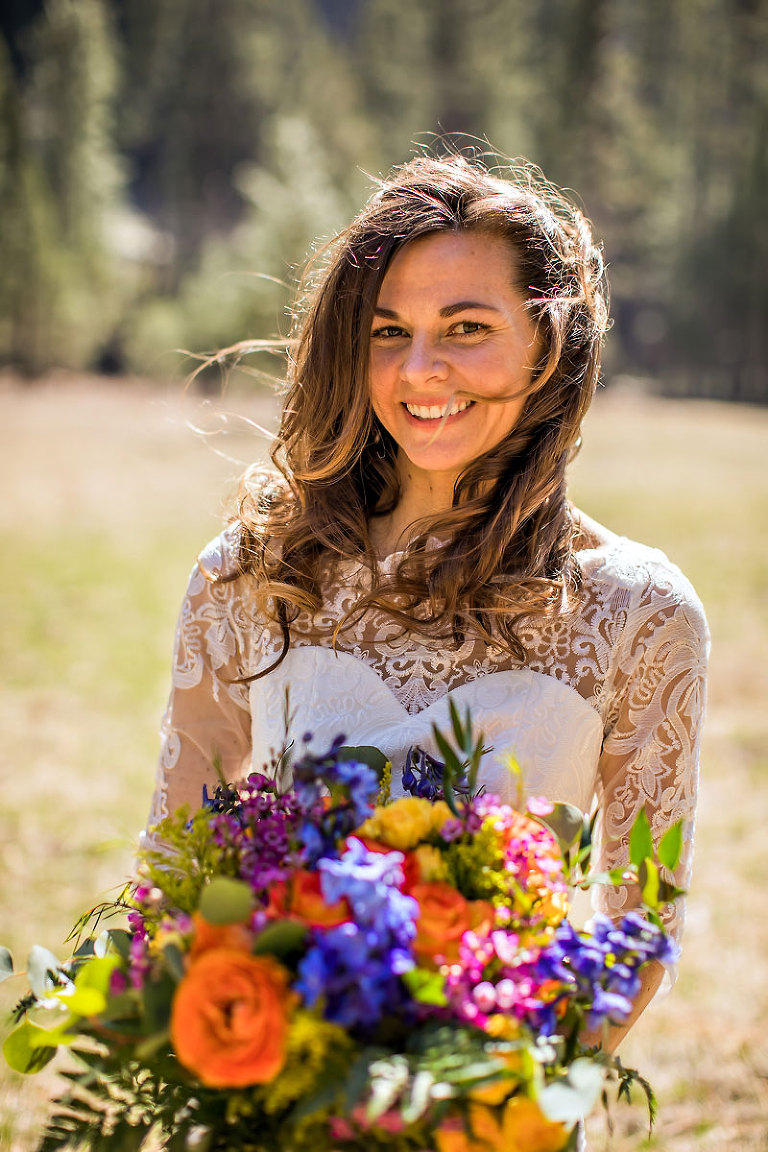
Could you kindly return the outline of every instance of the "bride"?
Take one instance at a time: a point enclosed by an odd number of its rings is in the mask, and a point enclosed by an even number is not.
[[[472,160],[417,158],[395,170],[309,273],[296,308],[288,389],[271,471],[252,469],[243,478],[236,519],[198,558],[182,608],[152,823],[184,802],[197,809],[203,785],[215,785],[217,764],[229,781],[271,762],[289,739],[321,751],[340,732],[349,744],[376,744],[398,767],[413,744],[435,755],[433,724],[447,728],[449,695],[485,735],[484,784],[514,802],[518,787],[504,760],[512,754],[521,768],[524,792],[598,809],[599,865],[613,868],[627,859],[628,830],[644,805],[656,838],[681,817],[688,824],[678,882],[685,886],[689,872],[707,636],[701,605],[688,582],[661,552],[613,534],[570,505],[564,475],[598,379],[607,308],[601,257],[585,218],[559,193],[526,168],[500,179]],[[601,910],[617,916],[636,896],[627,887],[598,894]],[[658,988],[662,972],[650,968],[635,1017]],[[609,1037],[614,1047],[627,1025]]]

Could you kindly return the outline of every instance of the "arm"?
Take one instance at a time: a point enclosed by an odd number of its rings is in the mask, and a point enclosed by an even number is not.
[[[216,763],[228,781],[239,780],[247,769],[251,748],[248,685],[239,682],[248,672],[245,651],[245,632],[251,622],[246,611],[247,583],[244,578],[229,580],[219,547],[218,564],[214,549],[205,550],[192,572],[178,622],[173,662],[171,692],[161,729],[162,741],[156,787],[148,827],[183,804],[187,804],[192,812],[201,806],[203,784],[211,788],[218,782]],[[226,544],[226,533],[218,541]]]
[[[704,705],[704,688],[709,636],[703,611],[695,593],[676,570],[660,565],[631,601],[616,652],[598,783],[599,804],[597,870],[616,868],[627,863],[629,835],[636,816],[645,807],[656,843],[677,820],[684,820],[683,852],[675,879],[680,887],[688,887],[691,873],[700,734]],[[584,1037],[588,1043],[600,1040],[612,1052],[655,994],[665,974],[660,965],[653,963],[644,972],[643,987],[630,1020],[620,1027],[611,1027],[606,1035]],[[597,888],[594,901],[596,909],[616,919],[640,901],[636,886]],[[684,904],[678,900],[664,917],[668,929],[679,942],[683,928]]]

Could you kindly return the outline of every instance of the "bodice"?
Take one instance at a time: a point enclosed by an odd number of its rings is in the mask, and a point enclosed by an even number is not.
[[[514,804],[527,795],[543,795],[552,800],[568,801],[587,811],[592,802],[603,731],[598,714],[573,688],[549,676],[523,668],[495,672],[464,683],[412,714],[372,668],[348,653],[315,646],[294,647],[279,667],[250,686],[251,724],[254,766],[268,765],[286,743],[285,700],[290,714],[290,740],[309,735],[308,749],[321,753],[340,732],[348,745],[369,744],[383,750],[394,766],[392,795],[402,794],[399,771],[410,747],[417,746],[441,759],[433,732],[435,725],[446,735],[450,732],[449,697],[463,715],[468,708],[477,734],[482,734],[484,747],[480,777],[487,790]],[[519,776],[511,772],[507,762],[510,755],[518,763]],[[518,778],[522,784],[522,796],[518,796]]]
[[[587,812],[597,805],[598,870],[620,867],[627,860],[629,833],[640,810],[645,807],[656,840],[677,820],[685,821],[684,850],[676,880],[683,888],[689,884],[708,635],[702,607],[688,581],[660,552],[606,532],[603,542],[577,553],[582,579],[578,606],[549,618],[528,618],[517,631],[526,653],[523,663],[507,650],[470,638],[455,645],[406,631],[383,611],[370,611],[338,631],[371,576],[362,563],[346,563],[324,591],[322,608],[311,617],[301,613],[291,627],[291,647],[280,664],[281,631],[257,605],[251,576],[240,576],[233,556],[237,526],[221,534],[200,556],[191,576],[179,619],[171,695],[163,726],[163,745],[150,824],[181,804],[198,807],[203,784],[215,785],[217,765],[229,781],[266,764],[286,745],[286,691],[288,695],[287,737],[299,745],[307,732],[316,751],[342,732],[347,743],[379,746],[398,769],[413,744],[434,754],[433,724],[448,731],[448,698],[470,713],[488,748],[482,764],[482,783],[508,801],[519,798],[503,757],[513,755],[520,766],[524,794],[571,802]],[[627,890],[608,887],[595,894],[600,909],[617,916],[626,905]]]

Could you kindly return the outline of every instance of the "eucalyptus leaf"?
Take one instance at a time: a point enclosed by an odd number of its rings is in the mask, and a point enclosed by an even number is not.
[[[280,920],[267,925],[259,934],[256,939],[253,948],[254,954],[269,954],[282,958],[297,951],[301,946],[308,931],[307,926],[296,921],[286,920]]]
[[[199,906],[199,912],[208,923],[215,926],[222,926],[235,923],[241,923],[248,920],[255,905],[255,898],[252,890],[246,882],[225,876],[215,876],[202,891]]]
[[[56,1047],[49,1044],[45,1046],[35,1042],[40,1034],[46,1032],[27,1021],[25,1021],[7,1036],[2,1048],[3,1054],[9,1066],[15,1071],[26,1074],[36,1073],[55,1056]]]
[[[659,861],[673,873],[679,862],[682,849],[683,838],[682,821],[677,821],[664,835],[659,842],[658,855]]]
[[[629,846],[630,862],[639,868],[645,859],[653,860],[653,844],[650,824],[647,815],[643,807],[636,818],[630,833]]]
[[[30,951],[27,964],[27,974],[31,990],[38,999],[45,999],[60,986],[64,979],[59,972],[60,961],[51,951],[39,945],[34,945]]]
[[[0,982],[14,975],[14,970],[12,954],[7,948],[0,946]]]
[[[73,956],[79,959],[93,956],[95,953],[95,942],[93,937],[88,937],[80,943],[73,953]]]
[[[401,1115],[406,1124],[411,1124],[415,1122],[425,1114],[431,1102],[431,1094],[434,1083],[434,1077],[429,1070],[422,1069],[414,1076],[409,1097],[401,1109]]]
[[[371,1065],[371,1094],[365,1110],[365,1116],[368,1123],[373,1123],[393,1106],[408,1084],[409,1072],[407,1060],[395,1056]]]
[[[600,1066],[588,1059],[576,1059],[570,1067],[567,1076],[558,1079],[544,1087],[539,1094],[537,1101],[542,1112],[549,1121],[569,1124],[573,1124],[590,1114],[596,1104],[603,1086],[604,1074]]]
[[[555,803],[552,812],[536,818],[542,823],[548,826],[556,837],[561,848],[564,853],[574,844],[581,839],[584,827],[584,814],[578,807],[565,803]]]
[[[130,948],[132,937],[129,931],[119,928],[107,930],[112,950],[120,956],[124,960],[128,959],[130,952]]]

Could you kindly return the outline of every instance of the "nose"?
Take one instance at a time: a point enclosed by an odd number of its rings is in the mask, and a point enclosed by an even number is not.
[[[414,334],[408,342],[404,350],[400,366],[400,374],[403,381],[413,385],[423,385],[432,381],[439,382],[446,381],[448,374],[448,366],[437,345],[430,337]]]

